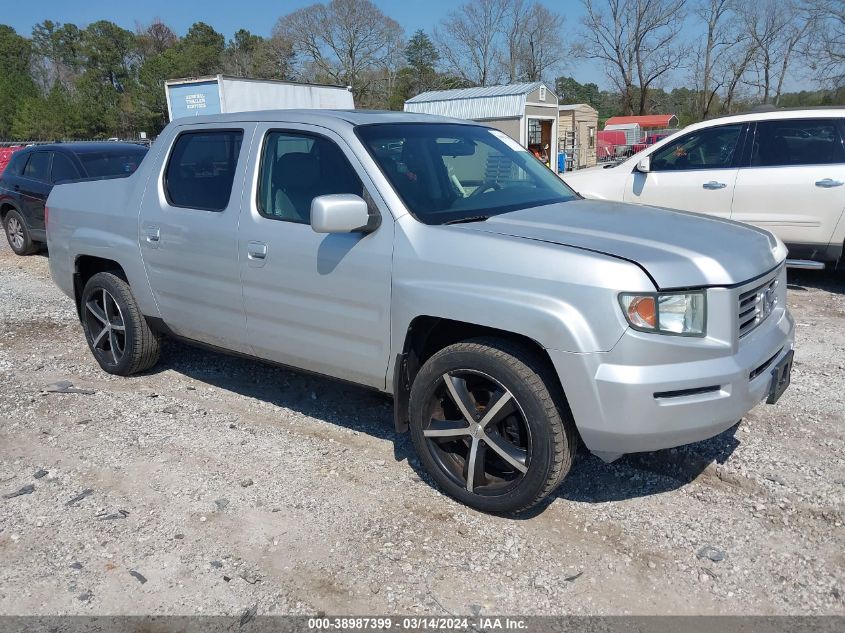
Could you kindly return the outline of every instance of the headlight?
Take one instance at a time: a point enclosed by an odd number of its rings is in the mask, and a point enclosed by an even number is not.
[[[633,328],[641,331],[688,336],[704,336],[706,332],[706,296],[704,292],[693,292],[689,293],[622,293],[619,297],[621,306],[627,320]]]

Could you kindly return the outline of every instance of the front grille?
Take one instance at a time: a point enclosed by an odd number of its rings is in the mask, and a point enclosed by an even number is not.
[[[739,338],[746,336],[760,325],[771,314],[778,302],[777,289],[779,282],[776,277],[753,289],[744,292],[739,295],[737,308],[738,322],[738,334]]]

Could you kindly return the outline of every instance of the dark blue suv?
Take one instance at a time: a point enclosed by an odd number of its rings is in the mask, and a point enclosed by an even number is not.
[[[54,184],[81,180],[125,177],[134,172],[147,152],[147,147],[130,143],[110,142],[81,142],[75,143],[41,145],[28,147],[15,153],[0,178],[0,214],[7,239],[13,251],[20,256],[37,252],[46,240],[45,203]]]

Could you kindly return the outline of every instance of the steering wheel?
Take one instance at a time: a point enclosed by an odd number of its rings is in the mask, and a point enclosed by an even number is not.
[[[502,189],[502,185],[496,181],[490,180],[486,180],[481,183],[467,198],[473,198],[491,190],[498,190]]]

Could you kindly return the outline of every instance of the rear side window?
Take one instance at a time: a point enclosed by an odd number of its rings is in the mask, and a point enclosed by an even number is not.
[[[61,153],[54,153],[51,169],[51,182],[56,183],[77,179],[80,177],[75,166],[69,157]]]
[[[650,167],[652,171],[676,171],[727,168],[732,166],[735,153],[742,129],[742,123],[708,128],[694,131],[665,146],[652,155]]]
[[[23,176],[31,179],[45,182],[49,181],[50,153],[46,152],[36,152],[31,154],[24,171]]]
[[[311,203],[314,198],[323,195],[347,193],[363,196],[363,185],[340,148],[333,142],[323,137],[293,132],[272,132],[267,135],[262,159],[258,200],[259,211],[264,217],[297,223],[309,223]]]
[[[808,119],[804,120],[787,120],[758,122],[752,150],[751,167],[765,167],[845,163],[845,149],[835,119]]]
[[[88,176],[98,178],[120,176],[127,176],[135,172],[146,153],[146,149],[140,148],[135,150],[116,152],[86,152],[77,154]]]
[[[243,130],[215,130],[210,131],[182,133],[176,140],[165,173],[165,190],[169,204],[174,206],[213,211],[223,211],[228,205],[243,137]]]
[[[19,153],[13,155],[4,172],[6,174],[14,176],[21,176],[29,154],[25,153]]]

